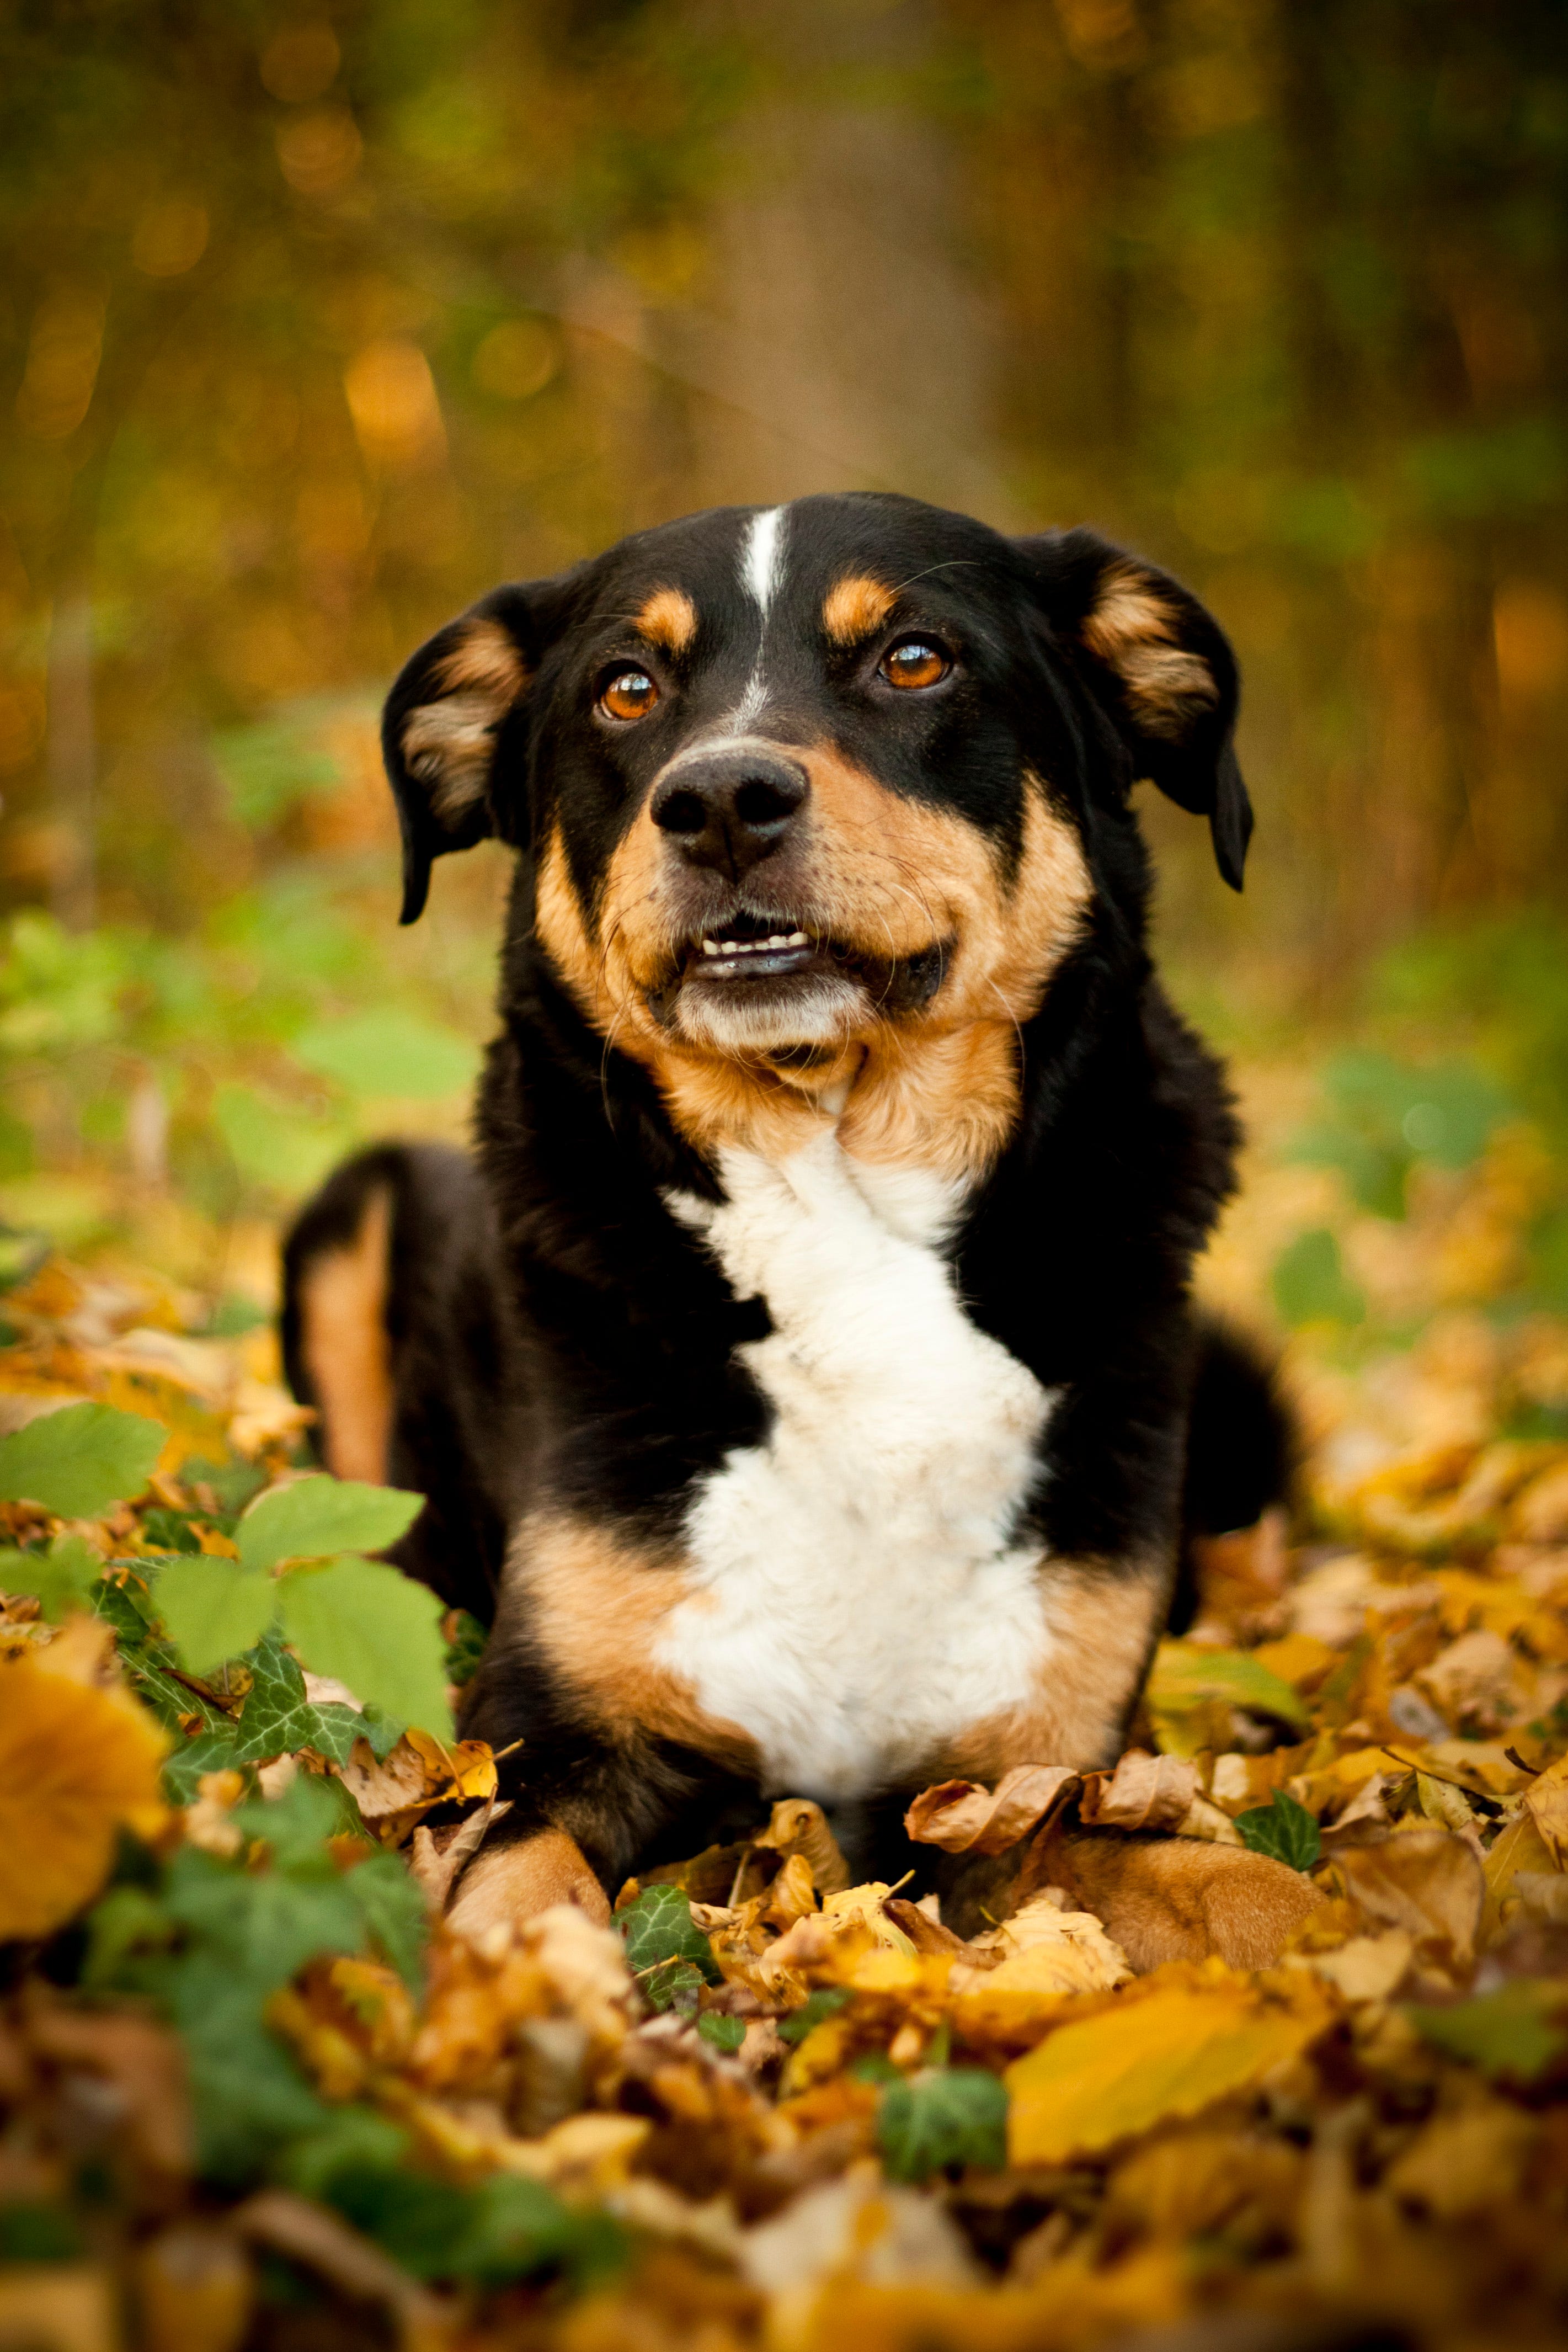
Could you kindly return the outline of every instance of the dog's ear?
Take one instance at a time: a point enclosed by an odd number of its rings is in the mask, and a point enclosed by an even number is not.
[[[555,582],[504,586],[439,631],[404,666],[388,697],[382,714],[382,754],[398,808],[403,856],[402,924],[413,922],[424,908],[434,858],[495,835],[512,835],[516,826],[497,803],[496,772],[497,747],[504,730],[523,708],[541,648],[543,609]]]
[[[1237,666],[1228,641],[1207,611],[1169,574],[1114,547],[1090,530],[1042,534],[1019,541],[1053,632],[1086,656],[1088,676],[1131,751],[1135,777],[1149,779],[1183,808],[1208,815],[1217,863],[1226,882],[1239,892],[1254,816],[1231,743],[1239,700]]]

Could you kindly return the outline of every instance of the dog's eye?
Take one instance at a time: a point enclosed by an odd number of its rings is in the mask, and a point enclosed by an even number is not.
[[[880,674],[891,686],[903,688],[926,688],[936,684],[947,675],[952,664],[943,651],[925,639],[910,638],[895,644],[884,655],[879,667]]]
[[[638,719],[647,715],[660,699],[659,691],[653,679],[643,671],[632,666],[615,672],[601,689],[599,699],[599,709],[611,718],[623,721]]]

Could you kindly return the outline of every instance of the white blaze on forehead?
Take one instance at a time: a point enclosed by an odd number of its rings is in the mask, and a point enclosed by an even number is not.
[[[765,617],[768,612],[779,578],[784,510],[781,507],[760,511],[748,524],[742,542],[740,561],[741,578]]]
[[[726,738],[744,733],[755,725],[766,706],[768,697],[764,663],[768,614],[780,575],[785,508],[779,507],[759,511],[746,527],[740,544],[738,568],[741,583],[758,606],[761,621],[755,665],[738,704],[721,723],[718,731]]]

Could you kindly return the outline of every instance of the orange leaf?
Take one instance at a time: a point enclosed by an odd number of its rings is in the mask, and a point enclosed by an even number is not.
[[[156,1812],[160,1803],[159,1770],[170,1742],[152,1717],[122,1690],[76,1682],[25,1656],[0,1666],[0,1937],[47,1936],[95,1896],[111,1867],[116,1831],[121,1823]]]

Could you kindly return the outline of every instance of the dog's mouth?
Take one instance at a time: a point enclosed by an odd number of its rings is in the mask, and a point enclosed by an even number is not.
[[[842,969],[844,959],[831,940],[795,925],[789,919],[740,912],[721,927],[703,930],[688,946],[681,974],[682,982],[732,986],[737,983],[771,983],[802,975],[825,963]]]
[[[672,1021],[683,998],[694,1014],[699,1003],[721,1016],[723,1004],[757,1009],[768,1005],[798,1004],[802,1010],[818,1000],[861,1003],[869,1012],[887,1016],[922,1010],[939,988],[956,943],[946,940],[901,957],[878,956],[789,915],[741,908],[721,924],[706,922],[675,953],[664,982],[647,994],[650,1007],[661,1021]]]

